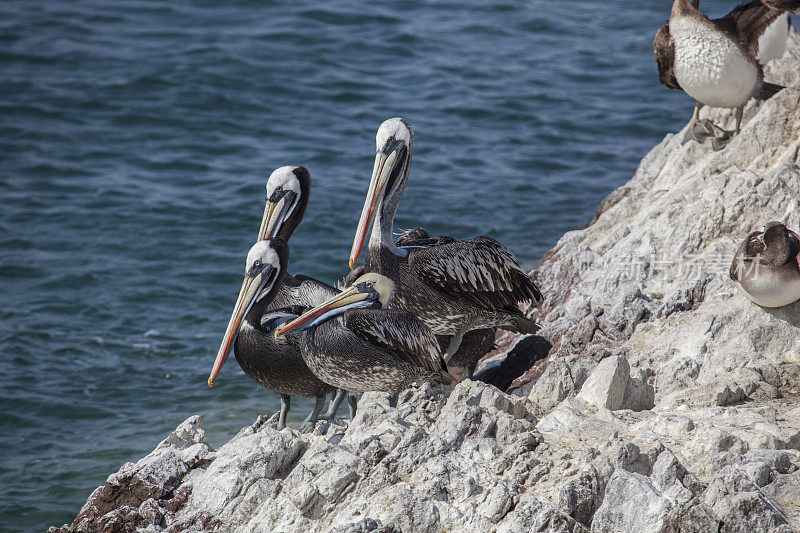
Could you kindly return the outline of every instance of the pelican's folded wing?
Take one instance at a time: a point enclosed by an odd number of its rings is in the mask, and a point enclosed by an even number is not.
[[[410,364],[423,368],[432,372],[440,372],[446,370],[439,345],[436,338],[427,326],[416,317],[406,312],[387,309],[350,309],[344,314],[345,326],[357,335],[387,352]]]
[[[669,26],[668,24],[661,27],[656,34],[653,44],[654,55],[658,68],[660,82],[670,89],[682,89],[675,76],[674,69],[675,43],[669,31]]]
[[[542,294],[521,266],[512,252],[499,242],[489,237],[481,236],[472,239],[445,244],[411,252],[408,258],[409,267],[416,277],[437,291],[455,298],[467,300],[478,306],[494,310],[509,310],[516,309],[518,304],[527,301],[537,303],[543,300]]]

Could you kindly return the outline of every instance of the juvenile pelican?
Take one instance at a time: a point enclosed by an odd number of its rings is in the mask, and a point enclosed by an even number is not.
[[[371,181],[350,254],[350,268],[354,266],[371,227],[371,234],[365,261],[365,271],[380,273],[394,282],[394,296],[389,304],[391,308],[407,311],[419,317],[436,335],[452,335],[445,357],[447,363],[459,347],[465,333],[476,329],[496,327],[523,333],[535,333],[540,327],[520,313],[518,303],[529,301],[538,304],[542,299],[541,293],[510,251],[496,240],[483,236],[463,241],[447,239],[442,243],[424,247],[399,248],[392,240],[393,219],[408,179],[413,147],[413,133],[410,125],[400,117],[384,121],[376,135],[377,152]]]
[[[721,149],[740,131],[743,106],[751,98],[766,100],[784,87],[763,81],[763,69],[757,58],[759,37],[784,11],[800,9],[800,0],[756,0],[738,6],[724,17],[711,20],[699,11],[699,0],[674,0],[669,23],[657,31],[653,46],[661,82],[669,88],[681,89],[694,98],[696,103],[686,140],[693,139],[699,142],[713,136],[712,144],[715,150]],[[726,132],[718,138],[715,134],[715,126],[710,120],[700,121],[699,112],[703,105],[736,109],[736,124],[733,133]]]
[[[210,387],[218,375],[232,347],[238,364],[246,374],[260,385],[281,394],[281,410],[277,429],[284,429],[290,405],[290,396],[316,397],[317,401],[314,409],[304,423],[304,428],[313,427],[322,408],[326,394],[335,388],[320,380],[308,369],[298,351],[296,336],[275,338],[273,334],[276,327],[295,317],[298,309],[283,309],[275,307],[275,298],[281,291],[282,281],[286,274],[289,256],[288,246],[282,239],[272,238],[257,242],[248,252],[244,280],[225,334],[222,341],[208,381]]]
[[[730,276],[753,302],[764,307],[781,307],[800,299],[800,235],[790,230],[781,222],[769,222],[762,232],[753,232],[742,242],[730,268]]]
[[[495,342],[496,332],[495,328],[482,328],[465,333],[460,345],[448,362],[448,368],[455,367],[463,367],[467,369],[467,376],[469,380],[473,378],[478,361],[495,348]],[[403,230],[394,243],[405,252],[432,246],[457,242],[454,238],[447,236],[432,237],[421,227]],[[364,274],[366,270],[363,265],[355,268],[342,280],[342,288],[350,287],[355,279]],[[443,335],[435,335],[443,352],[447,351],[452,336]]]
[[[357,279],[353,286],[283,326],[276,332],[276,336],[303,329],[300,338],[301,352],[306,362],[313,372],[327,382],[351,392],[381,391],[395,394],[420,379],[449,383],[453,379],[447,372],[438,343],[429,329],[411,313],[384,308],[393,297],[394,283],[386,277],[375,273],[368,273]]]

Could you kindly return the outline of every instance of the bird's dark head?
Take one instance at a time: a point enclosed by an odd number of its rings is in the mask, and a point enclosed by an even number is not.
[[[366,236],[374,222],[379,211],[383,219],[392,218],[402,196],[410,168],[414,138],[413,130],[410,124],[402,118],[392,118],[382,123],[376,135],[376,155],[370,184],[351,250],[349,262],[352,269],[363,247]]]
[[[235,340],[242,323],[255,305],[263,306],[269,303],[274,297],[285,273],[288,265],[289,253],[288,245],[281,239],[273,238],[257,242],[248,252],[245,268],[244,280],[208,380],[210,387],[219,373]]]
[[[788,261],[791,251],[790,233],[787,227],[781,222],[770,222],[765,227],[763,234],[762,241],[764,245],[764,251],[761,253],[762,257],[762,261],[768,264],[783,264]]]
[[[275,170],[269,177],[266,187],[266,203],[261,225],[258,236],[258,240],[274,237],[278,237],[288,241],[293,232],[302,219],[307,206],[310,187],[310,174],[304,166],[285,166]]]

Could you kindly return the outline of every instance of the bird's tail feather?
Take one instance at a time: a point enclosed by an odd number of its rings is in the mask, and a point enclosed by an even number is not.
[[[521,315],[513,316],[514,323],[511,329],[519,333],[528,334],[532,334],[538,332],[541,328],[541,326],[535,322]]]
[[[786,87],[780,85],[767,82],[764,82],[759,93],[756,97],[757,100],[763,101],[767,100]]]

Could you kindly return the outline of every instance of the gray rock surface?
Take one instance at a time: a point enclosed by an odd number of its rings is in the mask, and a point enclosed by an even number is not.
[[[365,393],[353,422],[320,423],[312,434],[275,430],[273,418],[261,417],[214,452],[203,441],[202,418],[191,417],[140,462],[126,464],[92,494],[74,522],[61,531],[335,531],[339,532],[442,531],[560,532],[613,531],[800,531],[800,303],[776,310],[754,306],[726,277],[730,259],[741,238],[770,220],[781,220],[794,229],[800,227],[800,42],[795,32],[786,56],[768,65],[766,79],[792,86],[765,103],[747,105],[743,132],[721,153],[695,143],[681,145],[682,133],[668,136],[644,158],[632,180],[605,199],[588,227],[565,234],[543,260],[535,274],[548,299],[533,315],[543,326],[540,334],[553,348],[505,393],[482,382],[462,382],[454,388],[420,384],[402,393],[394,409],[385,394]],[[711,120],[730,127],[731,113],[711,109]],[[507,334],[500,339],[511,347],[520,339]]]

